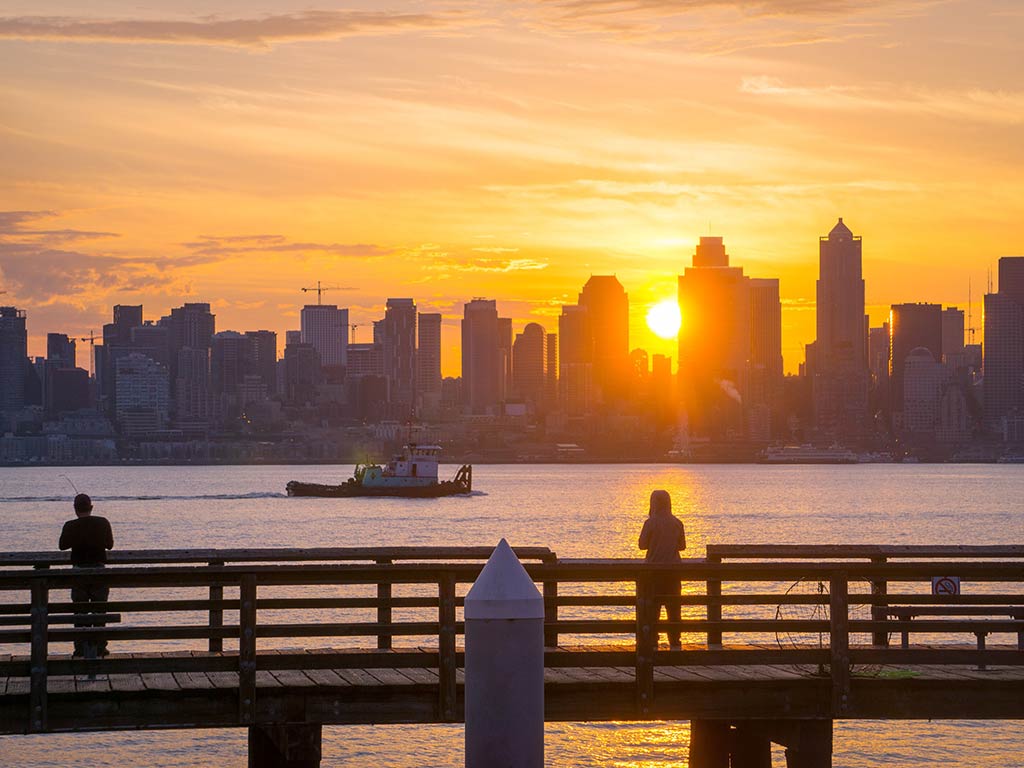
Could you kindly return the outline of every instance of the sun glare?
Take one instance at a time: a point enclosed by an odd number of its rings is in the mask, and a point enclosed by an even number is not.
[[[677,301],[673,299],[667,299],[651,306],[647,313],[646,320],[649,327],[657,336],[666,339],[677,337],[681,324],[681,313]]]

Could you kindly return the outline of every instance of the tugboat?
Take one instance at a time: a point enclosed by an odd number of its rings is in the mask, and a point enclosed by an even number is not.
[[[441,447],[437,445],[418,445],[411,442],[387,464],[357,464],[352,477],[340,485],[330,485],[292,481],[286,484],[287,496],[348,497],[389,496],[412,498],[431,498],[470,493],[472,489],[472,465],[462,465],[452,480],[438,482],[438,463]]]

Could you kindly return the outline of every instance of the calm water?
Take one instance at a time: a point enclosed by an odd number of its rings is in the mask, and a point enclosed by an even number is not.
[[[0,469],[1,550],[53,548],[62,523],[70,516],[71,484],[93,496],[97,512],[111,519],[119,548],[360,546],[371,545],[485,545],[506,536],[513,545],[547,545],[563,557],[632,557],[651,488],[666,488],[686,525],[690,556],[702,556],[707,543],[847,543],[992,544],[1024,542],[1024,466],[871,465],[839,467],[677,466],[479,466],[474,468],[475,496],[434,500],[361,499],[357,500],[289,499],[282,494],[287,479],[335,481],[350,474],[351,467],[90,468]],[[962,767],[1024,765],[1024,737],[1018,724],[959,722],[837,723],[835,765],[848,767],[941,765]],[[41,766],[245,766],[245,731],[243,729],[0,738],[0,765]],[[685,766],[689,729],[683,722],[663,724],[549,724],[546,744],[549,766]],[[324,765],[396,768],[462,764],[461,726],[325,728]]]

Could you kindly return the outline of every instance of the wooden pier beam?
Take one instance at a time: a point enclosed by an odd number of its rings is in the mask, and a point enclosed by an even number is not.
[[[736,723],[731,735],[731,768],[772,768],[771,743],[769,732],[764,725],[755,721]]]
[[[251,726],[249,730],[248,749],[248,768],[320,768],[322,753],[322,725],[303,723],[298,724]]]

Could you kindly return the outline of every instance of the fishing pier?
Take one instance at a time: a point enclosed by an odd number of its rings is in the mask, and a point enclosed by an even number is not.
[[[846,719],[1024,719],[1024,546],[965,547],[717,545],[678,566],[654,566],[635,560],[566,560],[545,548],[516,548],[516,553],[543,596],[544,718],[549,721],[690,720],[689,755],[692,768],[771,768],[771,742],[785,746],[790,768],[831,766],[833,722]],[[463,600],[492,548],[391,548],[360,549],[114,551],[102,572],[73,571],[60,553],[0,553],[0,651],[0,734],[14,734],[161,728],[247,727],[251,766],[318,766],[323,725],[458,723],[465,721],[465,664]],[[651,623],[652,583],[667,571],[682,581],[682,619]],[[86,606],[68,601],[69,589],[84,580],[109,584],[112,597],[80,628],[73,625]],[[109,641],[111,654],[102,658],[71,658],[69,642],[99,638]],[[658,635],[674,627],[684,633],[681,650],[658,644]],[[959,593],[933,593],[933,579],[956,577]]]

